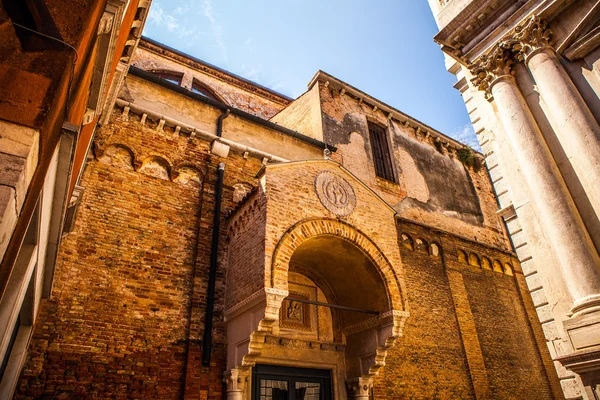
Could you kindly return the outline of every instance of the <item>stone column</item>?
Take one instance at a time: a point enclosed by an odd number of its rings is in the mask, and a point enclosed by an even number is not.
[[[547,240],[554,248],[567,287],[574,302],[572,313],[579,313],[600,307],[600,258],[597,253],[570,194],[538,126],[525,101],[512,74],[511,52],[503,46],[496,46],[489,54],[481,58],[472,70],[475,76],[472,82],[486,93],[489,100],[494,99],[497,109],[497,116],[503,126],[507,141],[514,150],[518,165],[530,191],[535,196],[531,200],[539,216],[539,222],[546,235]]]
[[[536,82],[537,89],[547,106],[548,118],[558,139],[568,158],[596,214],[600,215],[600,126],[596,120],[576,87],[561,64],[555,52],[548,44],[551,33],[546,27],[545,23],[533,16],[517,35],[519,49],[518,54],[525,62]]]
[[[243,370],[238,369],[240,368],[235,368],[225,373],[224,381],[225,381],[227,389],[227,400],[246,400],[246,384],[249,378],[249,371]]]

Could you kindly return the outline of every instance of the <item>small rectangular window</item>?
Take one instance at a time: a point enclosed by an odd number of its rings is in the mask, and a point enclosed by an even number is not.
[[[390,181],[396,183],[392,160],[387,136],[386,129],[374,123],[368,122],[369,135],[375,168],[377,176]]]

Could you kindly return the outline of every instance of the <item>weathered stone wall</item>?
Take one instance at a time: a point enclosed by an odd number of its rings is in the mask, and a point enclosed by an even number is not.
[[[500,221],[496,214],[497,208],[491,183],[484,168],[465,167],[459,160],[455,149],[429,136],[389,119],[381,110],[375,109],[318,81],[322,110],[324,141],[339,147],[335,158],[371,187],[399,212],[402,216],[498,247],[509,248]],[[369,138],[367,121],[372,121],[387,128],[399,178],[398,184],[376,177]]]
[[[52,297],[43,304],[17,398],[37,398],[48,395],[76,398],[222,398],[222,378],[225,370],[228,344],[223,312],[264,288],[288,289],[288,265],[298,247],[321,235],[338,239],[339,243],[312,241],[313,259],[306,254],[296,260],[322,268],[328,284],[344,305],[381,311],[410,309],[411,314],[376,381],[374,398],[471,398],[484,393],[490,398],[546,398],[543,356],[538,351],[540,330],[528,325],[532,307],[520,298],[524,280],[495,217],[489,180],[483,172],[465,168],[446,150],[438,151],[428,139],[391,121],[390,131],[400,179],[398,186],[375,177],[366,128],[367,117],[385,124],[385,117],[323,87],[311,95],[323,97],[323,139],[340,148],[333,157],[345,167],[324,159],[270,164],[262,156],[231,150],[227,159],[211,154],[207,135],[194,137],[164,121],[167,117],[214,132],[218,110],[132,76],[120,95],[128,102],[116,108],[110,123],[97,130],[92,159],[81,182],[86,189],[75,228],[62,244]],[[239,117],[229,115],[224,124],[224,137],[288,159],[299,160],[322,158],[322,149]],[[212,361],[210,367],[201,366],[201,360],[215,194],[216,169],[219,162],[225,162],[223,219],[217,278]],[[326,170],[350,186],[355,206],[348,214],[333,211],[317,192],[315,177]],[[289,357],[290,348],[277,343],[277,332],[261,343],[268,351]],[[352,275],[343,271],[351,248],[363,257]],[[395,219],[398,209],[403,216],[452,232],[446,233]],[[508,370],[513,362],[528,373],[515,378]],[[326,340],[344,341],[335,326]],[[343,318],[349,325],[366,320],[363,315]],[[335,349],[335,366],[342,360],[342,350]],[[312,364],[319,358],[317,346],[311,350]],[[398,204],[409,198],[414,203],[404,209]],[[493,272],[493,260],[500,260],[500,271]],[[286,118],[303,111],[300,103]],[[483,256],[489,257],[489,270],[482,264]],[[332,257],[320,261],[331,249]],[[499,360],[506,352],[509,361]]]

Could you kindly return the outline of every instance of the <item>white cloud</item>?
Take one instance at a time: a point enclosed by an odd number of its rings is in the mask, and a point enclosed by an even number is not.
[[[460,127],[453,133],[449,135],[451,137],[462,143],[463,143],[478,151],[481,151],[481,149],[474,131],[472,125],[469,123]]]
[[[227,60],[227,49],[224,43],[223,38],[223,29],[221,25],[217,21],[215,17],[212,5],[211,0],[203,0],[203,13],[205,17],[209,20],[211,28],[212,34],[218,47],[221,49],[221,53],[223,58],[226,63]]]
[[[177,22],[176,18],[171,15],[166,15],[165,18],[165,24],[169,32],[174,32],[179,26],[178,22]]]
[[[259,81],[263,78],[263,74],[261,70],[257,68],[253,67],[252,68],[248,68],[246,64],[242,64],[240,67],[240,75],[245,78],[251,80],[255,82],[260,83]]]
[[[286,84],[282,81],[281,80],[277,80],[273,82],[272,82],[270,86],[271,89],[275,91],[281,91],[286,88]]]
[[[150,23],[158,27],[165,27],[170,33],[176,30],[179,26],[178,20],[174,16],[169,14],[162,8],[160,4],[153,4],[150,9],[150,13],[148,17]]]
[[[180,15],[184,15],[188,13],[192,8],[192,5],[190,1],[189,1],[180,6],[176,7],[174,11],[174,13]]]
[[[151,24],[159,26],[162,25],[163,18],[164,14],[164,9],[159,5],[161,4],[153,4],[150,8],[150,12],[148,16],[148,18]]]

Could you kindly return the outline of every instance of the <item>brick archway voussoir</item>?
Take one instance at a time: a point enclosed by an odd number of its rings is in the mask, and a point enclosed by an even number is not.
[[[381,249],[367,236],[359,230],[351,225],[337,220],[320,219],[300,221],[286,231],[276,246],[273,255],[270,274],[270,282],[265,282],[267,287],[271,287],[276,289],[287,290],[289,265],[292,256],[297,248],[307,240],[320,236],[334,236],[348,241],[355,245],[369,257],[378,270],[383,280],[388,296],[391,309],[399,311],[404,309],[402,302],[403,297],[400,292],[401,287],[392,265]]]

